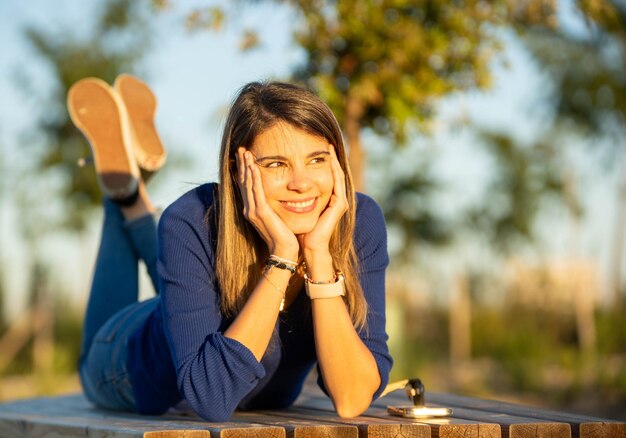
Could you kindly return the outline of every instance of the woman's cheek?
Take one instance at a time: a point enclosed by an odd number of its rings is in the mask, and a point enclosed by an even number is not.
[[[333,190],[333,179],[332,172],[330,167],[325,167],[327,168],[322,169],[318,172],[315,179],[318,186],[324,191],[330,191],[331,194]]]
[[[261,172],[261,183],[263,191],[267,200],[269,200],[275,191],[278,184],[278,179],[276,175],[269,174],[266,172]]]

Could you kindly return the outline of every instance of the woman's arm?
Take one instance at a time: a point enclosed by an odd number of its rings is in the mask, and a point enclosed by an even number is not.
[[[338,414],[343,417],[353,417],[359,415],[368,408],[376,391],[379,387],[381,382],[376,362],[371,352],[359,337],[355,330],[342,297],[312,299],[313,324],[315,336],[315,343],[319,366],[325,387],[334,404]],[[320,261],[315,257],[311,257],[306,260],[311,260],[310,274],[313,279],[330,279],[335,274],[332,270],[332,260]],[[321,272],[328,272],[330,267],[331,275],[322,276]]]
[[[384,331],[384,274],[388,261],[386,250],[386,236],[383,217],[379,209],[374,209],[373,221],[376,234],[358,227],[358,234],[367,239],[373,237],[368,245],[361,245],[361,281],[373,318],[368,318],[368,328],[374,331],[371,345],[366,344],[355,330],[346,307],[341,297],[312,299],[313,322],[318,363],[324,385],[340,416],[349,417],[359,415],[368,408],[374,396],[387,379],[388,369],[386,365],[391,362],[386,347],[386,335]],[[343,172],[332,151],[332,167],[334,180],[334,193],[328,208],[320,218],[314,230],[300,239],[309,276],[316,281],[326,281],[334,277],[333,261],[328,250],[330,235],[347,207]]]
[[[163,319],[164,329],[176,371],[179,391],[198,415],[210,421],[225,421],[230,417],[243,398],[250,393],[265,375],[265,370],[259,362],[273,329],[282,295],[273,288],[267,288],[262,279],[244,309],[245,317],[238,317],[234,323],[241,333],[252,333],[250,341],[243,336],[237,338],[222,331],[227,324],[220,310],[220,301],[214,269],[215,261],[214,246],[209,240],[209,234],[204,217],[207,206],[213,203],[210,186],[199,188],[185,195],[164,212],[159,223],[159,258],[160,294],[163,301]],[[278,286],[284,273],[274,268],[268,278]],[[256,310],[255,306],[263,304],[263,312]],[[269,320],[265,328],[260,327],[264,319]]]
[[[229,328],[225,331],[224,335],[238,341],[247,346],[258,360],[263,356],[273,333],[278,315],[281,302],[284,298],[291,275],[289,271],[276,268],[266,272]],[[268,251],[272,254],[288,260],[298,260],[299,244],[295,236],[272,210],[266,202],[259,170],[253,159],[252,153],[241,147],[238,151],[238,181],[244,204],[244,215],[254,226],[268,246]]]
[[[274,330],[282,301],[291,275],[289,271],[281,269],[272,269],[260,281],[233,322],[224,333],[224,336],[237,340],[248,348],[254,355],[259,362],[266,350]]]

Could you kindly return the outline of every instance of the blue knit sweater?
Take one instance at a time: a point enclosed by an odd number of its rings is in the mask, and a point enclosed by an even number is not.
[[[215,184],[205,184],[186,193],[165,210],[159,222],[159,260],[160,294],[156,310],[129,340],[128,364],[138,413],[161,414],[184,399],[198,415],[209,421],[223,421],[228,419],[236,409],[278,408],[290,405],[300,393],[304,379],[316,362],[316,356],[310,308],[307,295],[302,292],[285,312],[281,313],[277,322],[278,338],[271,343],[261,361],[257,361],[249,349],[235,340],[226,337],[222,334],[232,321],[220,314],[220,294],[215,275],[215,254],[217,234],[215,224],[207,219],[207,209],[213,204]],[[388,351],[385,327],[385,272],[388,262],[385,225],[381,210],[371,198],[358,193],[355,243],[360,265],[360,280],[368,305],[367,329],[358,334],[374,357],[380,374],[381,384],[374,397],[378,397],[386,385],[392,361]],[[325,392],[322,381],[318,379],[320,385]]]

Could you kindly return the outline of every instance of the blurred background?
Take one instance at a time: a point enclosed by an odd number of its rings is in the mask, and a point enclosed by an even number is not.
[[[132,72],[150,84],[158,98],[157,125],[170,154],[168,166],[152,180],[150,190],[161,208],[197,184],[216,179],[220,130],[226,109],[239,88],[249,81],[263,79],[293,80],[310,86],[331,106],[340,121],[350,148],[351,168],[359,189],[373,195],[385,212],[389,230],[388,329],[395,363],[391,378],[421,377],[429,391],[446,391],[517,402],[618,419],[626,419],[626,341],[624,249],[626,215],[626,3],[621,0],[336,0],[245,1],[91,0],[5,0],[0,3],[0,219],[0,400],[79,391],[75,370],[80,340],[80,328],[99,237],[100,197],[92,166],[77,167],[78,160],[89,155],[88,144],[70,122],[64,103],[68,87],[81,78],[94,75],[111,83],[120,72]],[[141,284],[143,298],[153,294],[144,274]]]

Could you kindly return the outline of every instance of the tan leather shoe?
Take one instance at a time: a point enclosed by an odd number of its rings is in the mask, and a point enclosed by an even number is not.
[[[114,88],[120,97],[126,108],[129,130],[135,158],[140,168],[150,172],[154,172],[161,168],[166,160],[166,153],[155,126],[154,122],[157,100],[147,84],[132,75],[122,74],[117,77],[114,84]]]
[[[70,88],[67,98],[67,105],[71,120],[88,140],[92,150],[93,159],[99,184],[104,195],[115,200],[120,200],[131,197],[136,194],[138,186],[139,170],[131,149],[124,106],[118,96],[108,84],[98,78],[86,78],[77,82]]]

